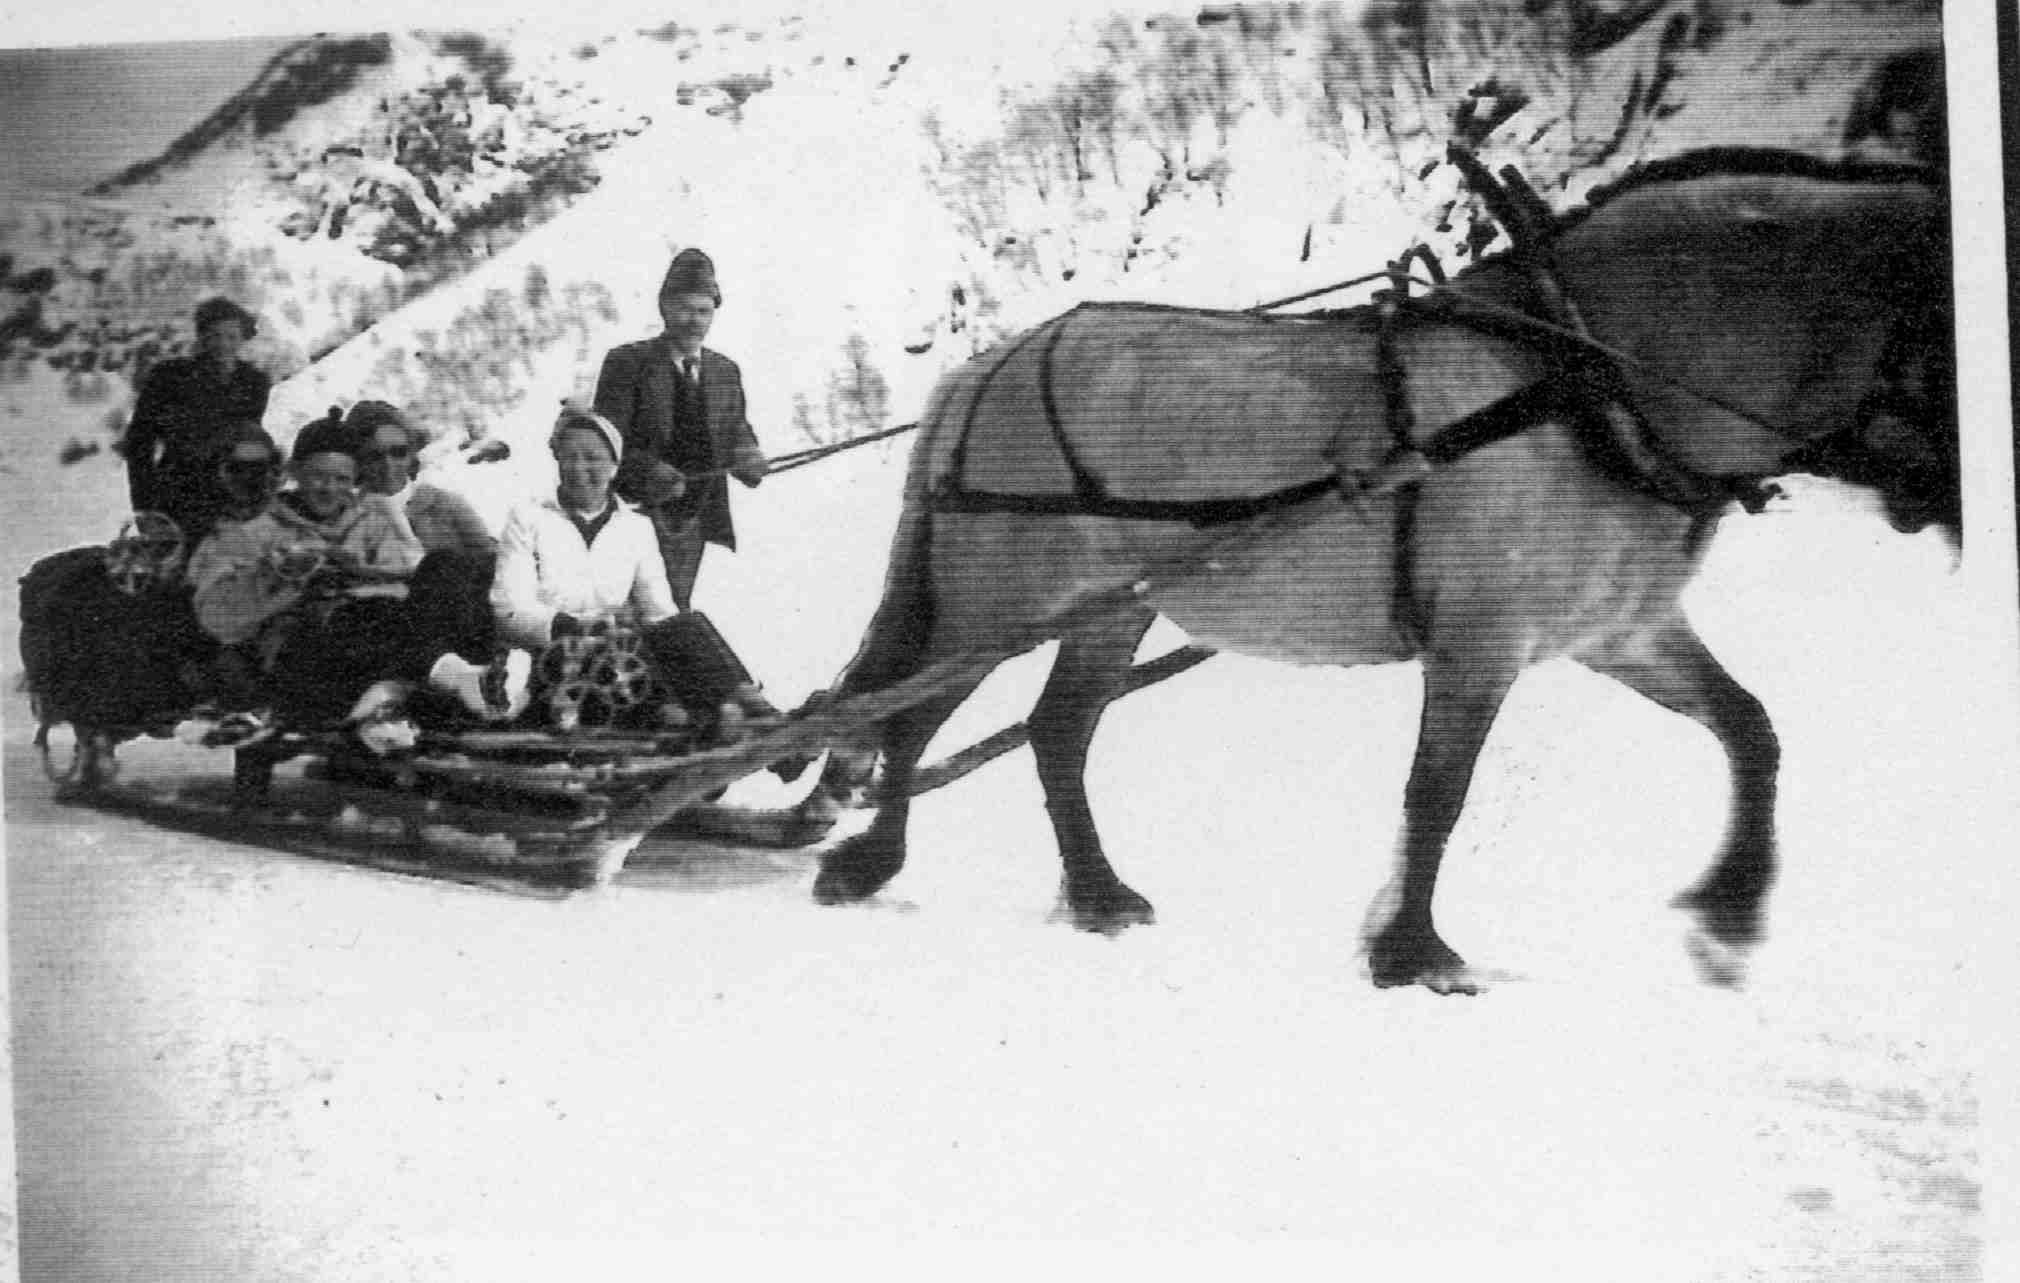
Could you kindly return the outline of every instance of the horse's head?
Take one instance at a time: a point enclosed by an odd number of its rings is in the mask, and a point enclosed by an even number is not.
[[[1938,524],[1955,542],[1961,529],[1961,473],[1956,402],[1954,309],[1948,279],[1947,223],[1919,226],[1901,242],[1877,279],[1894,303],[1890,330],[1850,423],[1815,439],[1788,459],[1789,466],[1876,490],[1893,527],[1909,534]]]
[[[1789,470],[1833,478],[1877,491],[1890,524],[1902,533],[1914,533],[1936,524],[1956,543],[1961,525],[1961,476],[1953,417],[1942,407],[1905,405],[1884,397],[1862,414],[1856,426],[1813,442],[1787,459]],[[1928,415],[1938,415],[1951,421],[1947,429],[1932,425]]]
[[[1669,451],[1698,474],[1731,476],[1813,471],[1879,490],[1894,524],[1905,529],[1956,522],[1959,510],[1947,205],[1935,172],[1916,165],[1818,161],[1785,153],[1741,150],[1697,153],[1653,165],[1597,197],[1588,217],[1567,227],[1557,254],[1595,333],[1641,363],[1625,372],[1637,405]]]

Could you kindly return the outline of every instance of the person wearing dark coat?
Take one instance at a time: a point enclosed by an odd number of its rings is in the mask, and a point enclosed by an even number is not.
[[[722,299],[711,260],[698,249],[686,249],[676,256],[661,285],[658,304],[666,331],[659,337],[619,346],[606,356],[595,389],[593,407],[620,430],[625,454],[613,488],[619,496],[645,510],[652,518],[676,604],[688,610],[703,550],[711,542],[733,551],[735,539],[726,478],[756,487],[768,467],[748,420],[739,366],[723,354],[702,346]]]
[[[254,317],[229,299],[211,298],[196,308],[197,351],[194,356],[164,361],[145,377],[124,441],[132,509],[165,513],[183,530],[186,550],[195,548],[218,517],[213,494],[217,463],[238,424],[259,422],[267,407],[271,381],[264,372],[240,359],[241,346],[258,331]]]

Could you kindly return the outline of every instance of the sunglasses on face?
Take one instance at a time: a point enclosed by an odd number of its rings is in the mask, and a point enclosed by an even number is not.
[[[365,459],[383,459],[390,460],[408,458],[412,453],[412,448],[406,445],[376,446],[366,452]]]
[[[227,460],[221,466],[225,473],[236,478],[247,478],[262,477],[272,474],[275,465],[267,461],[237,460]]]

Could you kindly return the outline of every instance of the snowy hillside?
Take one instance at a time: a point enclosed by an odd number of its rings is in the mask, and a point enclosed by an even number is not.
[[[814,859],[654,840],[610,893],[547,905],[356,873],[59,807],[36,772],[11,640],[0,663],[25,1257],[46,1276],[371,1281],[665,1277],[670,1268],[767,1277],[780,1241],[1326,1244],[1254,1274],[1344,1278],[1390,1266],[1427,1279],[1966,1280],[1984,1276],[1978,1005],[2010,943],[1982,910],[2013,832],[2011,657],[1988,648],[1941,539],[1895,536],[1861,497],[1822,483],[1722,528],[1689,604],[1709,643],[1776,716],[1784,748],[1783,875],[1751,989],[1697,986],[1666,899],[1696,876],[1718,840],[1725,773],[1709,738],[1582,669],[1551,666],[1524,678],[1491,738],[1440,889],[1448,938],[1507,982],[1473,1003],[1370,989],[1354,946],[1362,910],[1388,872],[1420,697],[1415,666],[1304,671],[1228,657],[1114,708],[1095,743],[1089,785],[1119,869],[1159,905],[1160,924],[1109,942],[1047,922],[1058,866],[1028,754],[919,802],[908,870],[861,912],[812,905]],[[1500,0],[1479,6],[1214,6],[1035,25],[1006,10],[961,23],[860,25],[840,11],[745,25],[306,42],[262,70],[182,148],[83,201],[0,213],[12,323],[0,372],[1,618],[15,619],[15,579],[38,555],[112,534],[126,493],[115,441],[139,356],[173,350],[194,300],[224,288],[261,310],[282,440],[327,406],[375,396],[407,405],[441,437],[430,467],[490,514],[552,482],[540,442],[561,396],[584,393],[609,345],[656,331],[653,292],[673,250],[705,246],[726,294],[711,342],[744,365],[756,430],[773,453],[911,420],[940,372],[1016,328],[1096,297],[1238,307],[1361,274],[1423,238],[1456,266],[1478,226],[1448,170],[1424,167],[1456,135],[1524,171],[1560,207],[1637,160],[1711,143],[1773,143],[1835,155],[1865,76],[1936,29],[1928,3]],[[833,680],[877,600],[904,457],[902,439],[734,492],[741,551],[705,564],[699,601],[785,704]],[[426,170],[439,230],[393,177],[318,237],[310,155],[370,134],[460,76],[498,104],[483,68],[508,66],[518,149]],[[1037,657],[1006,665],[947,726],[933,756],[1024,716],[1044,674]],[[1071,1276],[1103,1255],[906,1252],[895,1277]],[[491,184],[555,154],[572,176],[522,218],[483,222]],[[122,751],[131,771],[217,771],[218,755],[157,742]],[[459,463],[454,446],[492,436],[514,446],[506,463]],[[295,112],[262,133],[278,86],[309,85]],[[759,777],[731,797],[772,804],[792,795]]]
[[[1481,221],[1441,155],[1448,140],[1471,142],[1491,164],[1514,162],[1560,208],[1635,161],[1709,143],[1770,143],[1835,154],[1856,88],[1887,55],[1931,39],[1927,4],[1624,4],[1610,25],[1599,8],[1495,2],[1475,9],[1243,7],[1093,19],[980,47],[927,30],[916,49],[832,17],[698,31],[675,24],[564,42],[532,32],[321,38],[289,48],[165,155],[100,185],[83,204],[8,208],[0,226],[6,271],[0,351],[15,363],[113,375],[114,412],[135,368],[186,343],[190,300],[224,290],[261,310],[267,331],[253,354],[279,376],[302,375],[276,426],[284,433],[329,402],[377,396],[416,405],[444,435],[527,437],[557,397],[590,376],[583,353],[650,327],[655,266],[681,244],[704,244],[723,262],[734,302],[719,333],[724,349],[765,361],[759,427],[781,449],[909,415],[937,372],[1013,329],[1085,298],[1119,297],[1235,307],[1356,275],[1422,238],[1451,258],[1480,248]]]

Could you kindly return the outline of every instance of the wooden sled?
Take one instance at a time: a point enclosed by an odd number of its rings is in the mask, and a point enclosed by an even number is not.
[[[784,759],[812,756],[1041,642],[1042,627],[982,653],[951,657],[882,689],[818,702],[774,722],[754,724],[734,743],[695,750],[682,734],[600,729],[423,731],[412,750],[375,757],[345,731],[289,733],[234,751],[233,775],[169,782],[122,780],[112,752],[116,742],[166,729],[78,730],[76,759],[66,772],[51,771],[64,803],[136,817],[161,827],[381,870],[553,898],[611,883],[646,836],[656,832],[752,848],[797,849],[821,843],[837,822],[836,808],[751,809],[712,801],[728,785]],[[1025,742],[1021,723],[921,771],[914,792],[945,786]],[[1127,689],[1139,689],[1199,663],[1209,652],[1188,648],[1139,665]],[[1112,608],[1118,601],[1097,598],[1055,623]],[[299,775],[274,769],[290,759],[303,763]]]
[[[132,735],[80,730],[75,764],[59,778],[61,802],[137,817],[162,827],[380,869],[550,897],[610,883],[645,837],[657,830],[754,847],[799,848],[821,842],[835,823],[835,814],[725,806],[710,800],[730,784],[786,758],[811,756],[949,686],[996,657],[962,657],[940,663],[888,688],[811,707],[774,722],[753,724],[737,742],[694,751],[679,736],[605,730],[424,732],[412,750],[375,758],[343,731],[289,733],[234,751],[233,775],[166,783],[122,780],[110,754],[113,743]],[[289,759],[302,761],[299,775],[274,770]]]

